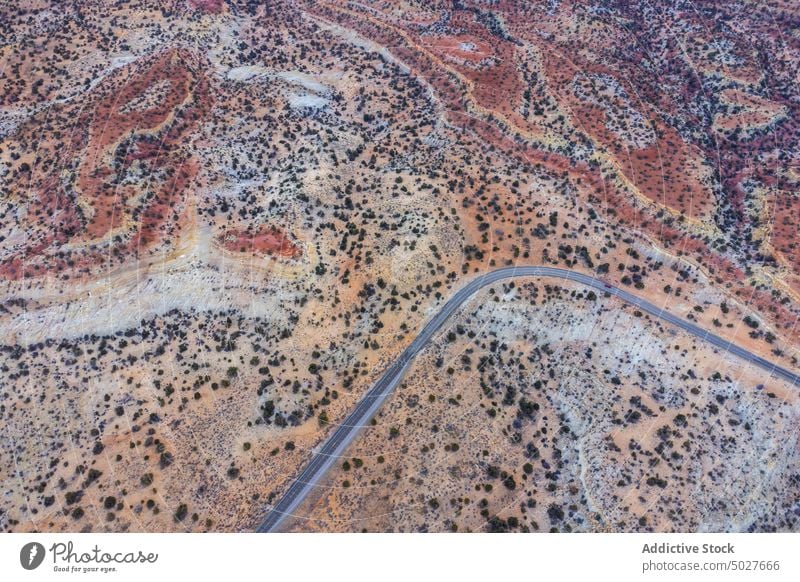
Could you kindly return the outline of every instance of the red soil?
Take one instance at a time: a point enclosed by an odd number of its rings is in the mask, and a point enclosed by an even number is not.
[[[494,55],[491,45],[473,36],[463,35],[457,36],[433,37],[425,37],[420,44],[439,56],[452,59],[456,62],[462,61],[467,63],[476,64]]]
[[[225,6],[224,0],[188,0],[190,6],[207,13],[216,14],[220,14],[224,10]]]
[[[184,64],[184,60],[178,51],[172,50],[157,56],[144,72],[127,83],[114,99],[102,100],[94,112],[89,135],[89,144],[84,154],[78,185],[95,210],[91,221],[87,224],[84,236],[88,240],[102,238],[112,229],[122,226],[125,215],[123,208],[128,198],[137,194],[138,187],[111,187],[109,178],[119,175],[105,159],[108,153],[113,155],[112,148],[118,145],[120,139],[133,131],[138,135],[145,135],[150,130],[155,130],[168,119],[189,94],[191,74]],[[171,159],[175,144],[165,139],[162,144],[137,142],[134,151],[128,150],[129,161],[149,158],[151,172]],[[128,103],[162,81],[168,81],[169,90],[163,98],[154,99],[154,104],[144,110],[123,111]]]
[[[259,255],[275,255],[283,257],[297,258],[301,252],[299,247],[286,237],[284,233],[276,227],[267,227],[263,226],[254,233],[228,231],[222,238],[222,244],[225,249],[232,252],[247,253]]]
[[[601,107],[581,101],[575,95],[571,85],[575,75],[582,72],[589,74],[595,73],[617,78],[624,87],[626,82],[612,71],[596,65],[582,64],[580,69],[572,62],[556,51],[546,50],[545,73],[549,85],[558,96],[561,103],[567,105],[574,125],[606,147],[616,160],[616,165],[641,194],[656,203],[680,212],[691,218],[705,219],[715,210],[712,192],[697,180],[697,175],[689,170],[700,166],[700,151],[693,151],[673,128],[663,123],[658,115],[650,111],[646,103],[637,101],[630,104],[646,116],[648,123],[655,123],[654,134],[658,136],[652,145],[641,149],[633,149],[626,145],[606,127],[606,113]]]
[[[63,133],[72,136],[66,147],[58,143],[54,148],[55,170],[71,166],[75,157],[80,161],[74,186],[66,192],[58,174],[52,173],[34,178],[25,226],[33,243],[0,261],[0,277],[18,279],[48,274],[72,276],[89,273],[98,265],[141,259],[146,251],[157,244],[174,241],[182,229],[187,213],[175,209],[188,206],[189,187],[197,172],[197,163],[185,151],[186,140],[212,104],[207,81],[198,71],[193,54],[180,49],[171,49],[140,60],[121,70],[87,94],[86,105],[74,111],[66,106],[59,113],[68,125]],[[127,105],[156,85],[169,87],[166,92],[140,108],[126,109]],[[119,184],[134,163],[144,164],[145,184]],[[69,242],[70,250],[62,248]]]
[[[800,200],[794,192],[783,192],[774,196],[770,202],[770,209],[773,216],[773,228],[771,236],[771,241],[773,246],[791,266],[795,273],[800,273],[800,242],[798,242],[798,216],[800,216]]]

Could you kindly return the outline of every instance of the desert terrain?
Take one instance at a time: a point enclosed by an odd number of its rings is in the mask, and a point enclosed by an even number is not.
[[[638,295],[786,369],[799,373],[800,261],[797,212],[800,186],[797,6],[787,2],[494,2],[165,0],[13,0],[0,8],[0,529],[4,531],[253,531],[336,426],[452,294],[483,272],[514,265],[550,265],[581,272]],[[800,529],[799,387],[581,285],[527,278],[487,288],[464,305],[417,358],[399,387],[285,529],[297,531],[795,531]]]

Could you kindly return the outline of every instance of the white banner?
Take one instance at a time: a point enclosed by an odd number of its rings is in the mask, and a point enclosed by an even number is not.
[[[0,537],[0,580],[100,580],[119,581],[212,579],[265,580],[376,581],[409,578],[413,580],[611,580],[617,582],[629,580],[800,580],[799,534],[531,534],[251,534],[10,534]]]

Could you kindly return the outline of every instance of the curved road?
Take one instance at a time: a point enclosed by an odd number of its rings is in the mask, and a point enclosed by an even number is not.
[[[481,289],[502,280],[520,277],[544,277],[561,279],[576,282],[616,297],[695,336],[762,368],[770,374],[796,384],[800,384],[800,376],[742,348],[629,292],[609,285],[589,275],[558,268],[542,266],[522,266],[497,269],[478,277],[456,292],[424,327],[414,340],[384,373],[345,419],[313,454],[312,459],[257,528],[257,532],[275,532],[286,516],[291,515],[317,484],[397,386],[413,358],[418,354],[454,311]]]

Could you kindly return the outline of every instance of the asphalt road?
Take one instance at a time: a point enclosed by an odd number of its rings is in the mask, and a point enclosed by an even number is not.
[[[256,531],[261,532],[275,532],[287,515],[292,514],[323,477],[357,435],[360,429],[367,424],[399,383],[410,363],[451,315],[456,310],[482,288],[502,280],[521,277],[545,277],[572,281],[617,297],[641,310],[672,324],[715,346],[763,369],[771,376],[776,376],[796,385],[800,384],[800,376],[742,348],[627,291],[609,285],[591,276],[559,268],[540,266],[522,266],[497,269],[478,277],[456,292],[424,327],[411,344],[407,347],[359,402],[354,409],[321,446],[314,452],[311,460],[277,503],[273,506]]]

